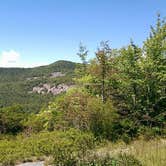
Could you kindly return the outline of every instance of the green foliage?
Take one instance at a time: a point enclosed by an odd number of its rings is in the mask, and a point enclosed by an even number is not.
[[[74,143],[74,147],[73,144],[73,142],[67,140],[66,142],[63,142],[63,147],[60,143],[60,146],[57,146],[54,151],[54,156],[53,154],[54,159],[53,163],[56,165],[72,166],[76,165],[77,162],[80,157],[85,155],[87,150],[89,150],[90,147],[93,147],[92,136],[88,135],[83,135],[85,136],[79,136]]]
[[[100,157],[102,156],[94,156],[96,155],[89,157],[89,158],[82,161],[78,164],[75,166],[142,166],[141,162],[137,160],[134,156],[130,155],[123,154],[122,156],[122,154],[116,157],[111,157],[108,155]]]
[[[18,105],[13,106],[4,108],[2,108],[0,110],[0,133],[12,133],[14,134],[18,132],[23,130],[23,126],[22,122],[25,118],[27,114],[23,111],[23,107]]]
[[[48,102],[52,100],[54,98],[53,95],[49,94],[45,94],[43,95],[35,93],[29,93],[32,91],[33,87],[38,86],[45,83],[58,85],[62,83],[73,84],[72,77],[73,79],[76,63],[71,62],[67,61],[58,61],[54,63],[46,66],[37,67],[33,68],[0,68],[0,107],[4,107],[13,105],[14,104],[19,104],[23,105],[24,110],[28,112],[39,112],[40,109],[48,104]],[[53,72],[60,72],[65,73],[65,76],[57,78],[51,78],[51,73],[55,73]]]
[[[106,103],[103,103],[100,98],[99,98],[92,96],[87,92],[83,89],[73,89],[68,92],[63,98],[63,96],[56,100],[50,104],[48,110],[42,111],[39,115],[38,113],[37,118],[41,118],[40,122],[45,121],[45,124],[42,125],[45,126],[49,124],[52,124],[52,129],[60,129],[75,128],[84,131],[91,131],[96,137],[101,138],[114,139],[116,138],[116,134],[114,134],[114,129],[116,128],[116,124],[118,120],[118,116],[115,109],[114,108],[111,103],[111,101],[107,101]],[[54,114],[54,119],[53,117]],[[47,119],[46,121],[44,120]]]
[[[87,61],[86,59],[88,54],[88,50],[86,49],[86,45],[85,47],[82,43],[80,43],[79,48],[79,52],[77,54],[80,58],[82,62],[82,66],[83,70],[82,68],[82,74],[85,74],[86,73],[86,69]]]
[[[118,114],[117,114],[115,109],[110,101],[108,101],[105,103],[104,104],[101,100],[97,99],[94,98],[94,99],[89,100],[88,105],[88,109],[90,113],[90,129],[94,134],[96,137],[100,138],[104,138],[108,139],[115,140],[117,139],[117,135],[115,133],[115,129],[118,123],[118,118],[119,120]]]
[[[158,21],[157,19],[156,27],[151,27],[151,34],[150,36],[144,44],[144,50],[146,54],[146,56],[143,61],[143,65],[144,71],[143,75],[144,79],[144,84],[143,86],[144,92],[142,97],[144,97],[144,102],[141,103],[145,110],[148,117],[148,122],[144,121],[144,123],[147,123],[153,126],[163,126],[163,122],[165,121],[166,115],[165,117],[166,99],[166,85],[165,87],[166,79],[166,44],[165,40],[166,36],[166,23],[160,19],[160,16],[158,16]]]
[[[117,157],[103,156],[88,156],[87,151],[94,146],[94,137],[99,140],[104,139],[108,139],[114,141],[121,139],[127,143],[137,136],[144,135],[147,140],[157,136],[166,134],[166,40],[166,22],[161,20],[159,15],[157,22],[156,27],[151,27],[150,37],[144,43],[143,48],[138,47],[133,41],[127,46],[120,49],[111,49],[107,42],[102,42],[100,47],[97,51],[96,56],[89,64],[86,63],[87,49],[81,45],[78,54],[82,60],[83,64],[76,64],[71,62],[59,61],[50,65],[29,69],[6,69],[0,68],[0,131],[3,135],[0,138],[0,162],[4,165],[12,165],[19,160],[25,160],[33,156],[53,156],[53,164],[65,166],[90,165],[142,165],[139,161],[132,156],[123,154]],[[59,96],[54,99],[52,95],[46,94],[41,95],[37,94],[27,93],[34,87],[45,83],[49,83],[57,85],[61,83],[73,84],[74,80],[78,85],[66,93]],[[50,73],[59,71],[67,75],[57,78],[50,77]],[[24,129],[24,135],[18,136],[16,140],[12,140],[12,136],[4,134],[15,134],[23,130]],[[12,105],[19,102],[21,106]],[[28,110],[34,113],[27,114]]]
[[[142,126],[146,126],[150,128],[156,128],[154,127],[164,128],[166,124],[165,125],[166,117],[165,111],[166,105],[166,86],[165,88],[166,81],[165,77],[166,73],[166,44],[165,40],[166,36],[166,23],[160,19],[160,16],[157,21],[156,27],[152,27],[150,36],[144,43],[143,49],[138,47],[131,41],[130,45],[119,50],[109,50],[108,55],[104,48],[98,51],[96,55],[96,59],[92,61],[88,67],[88,79],[81,79],[87,81],[85,88],[94,95],[98,95],[103,97],[103,101],[111,100],[115,109],[119,112],[120,122],[116,127],[116,133],[124,133],[124,138],[138,136],[138,128]]]
[[[67,149],[71,148],[74,151],[90,149],[94,147],[94,139],[93,134],[80,132],[81,131],[71,129],[65,132],[55,131],[57,132],[45,132],[31,135],[30,137],[26,137],[23,135],[17,136],[17,138],[9,140],[0,140],[0,163],[3,165],[14,165],[15,162],[20,161],[26,161],[26,160],[31,158],[32,157],[36,157],[49,156],[51,155],[56,157],[55,161],[56,159],[64,154],[61,153],[65,153]],[[62,149],[59,152],[58,149]]]
[[[79,155],[75,153],[73,154],[72,148],[71,150],[70,148],[66,151],[63,151],[63,156],[60,156],[59,160],[54,161],[54,164],[52,165],[70,166],[126,166],[142,166],[141,162],[134,157],[135,156],[124,154],[122,154],[115,157],[110,157],[110,155],[102,156],[94,155],[90,154],[87,157],[88,153],[84,157],[79,154]],[[66,150],[66,148],[64,149]],[[57,160],[57,157],[56,158]]]

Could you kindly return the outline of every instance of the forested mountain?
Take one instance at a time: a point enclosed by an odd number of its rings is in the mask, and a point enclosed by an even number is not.
[[[0,107],[10,106],[12,105],[19,104],[23,105],[25,110],[29,111],[36,112],[43,106],[51,100],[55,94],[52,93],[53,90],[48,93],[44,93],[44,89],[48,92],[48,88],[52,88],[62,84],[64,84],[60,87],[62,88],[66,85],[68,86],[74,83],[72,79],[75,67],[76,67],[76,63],[75,63],[68,61],[58,61],[49,65],[31,68],[0,68]],[[42,89],[43,85],[47,87]]]

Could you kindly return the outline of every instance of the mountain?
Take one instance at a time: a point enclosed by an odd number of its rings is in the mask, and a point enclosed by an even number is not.
[[[0,68],[0,107],[10,106],[16,104],[23,105],[26,111],[33,112],[37,112],[51,100],[56,97],[56,95],[61,93],[65,91],[72,86],[73,86],[73,82],[72,78],[74,77],[74,72],[76,65],[76,63],[68,61],[58,61],[49,65],[31,68]]]

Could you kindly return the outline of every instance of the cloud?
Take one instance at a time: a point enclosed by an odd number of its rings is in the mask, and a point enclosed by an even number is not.
[[[3,51],[0,55],[0,67],[19,67],[20,61],[20,54],[17,52],[13,50],[8,50],[10,51]]]
[[[11,50],[7,51],[2,51],[0,54],[0,67],[21,67],[26,68],[40,66],[47,65],[47,63],[43,62],[35,62],[25,61],[21,59],[21,54],[18,52],[14,50]]]

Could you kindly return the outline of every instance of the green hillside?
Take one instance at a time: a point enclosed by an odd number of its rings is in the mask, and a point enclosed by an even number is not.
[[[71,84],[73,83],[72,79],[74,71],[76,64],[72,62],[68,61],[58,61],[56,62],[46,66],[42,66],[33,68],[0,68],[0,107],[10,106],[15,104],[19,104],[23,105],[26,111],[28,111],[37,112],[41,107],[45,105],[55,96],[50,93],[49,94],[45,94],[29,93],[32,91],[33,87],[45,84],[57,85],[63,83]],[[63,75],[59,77],[51,77],[51,74],[56,72],[61,72]]]

